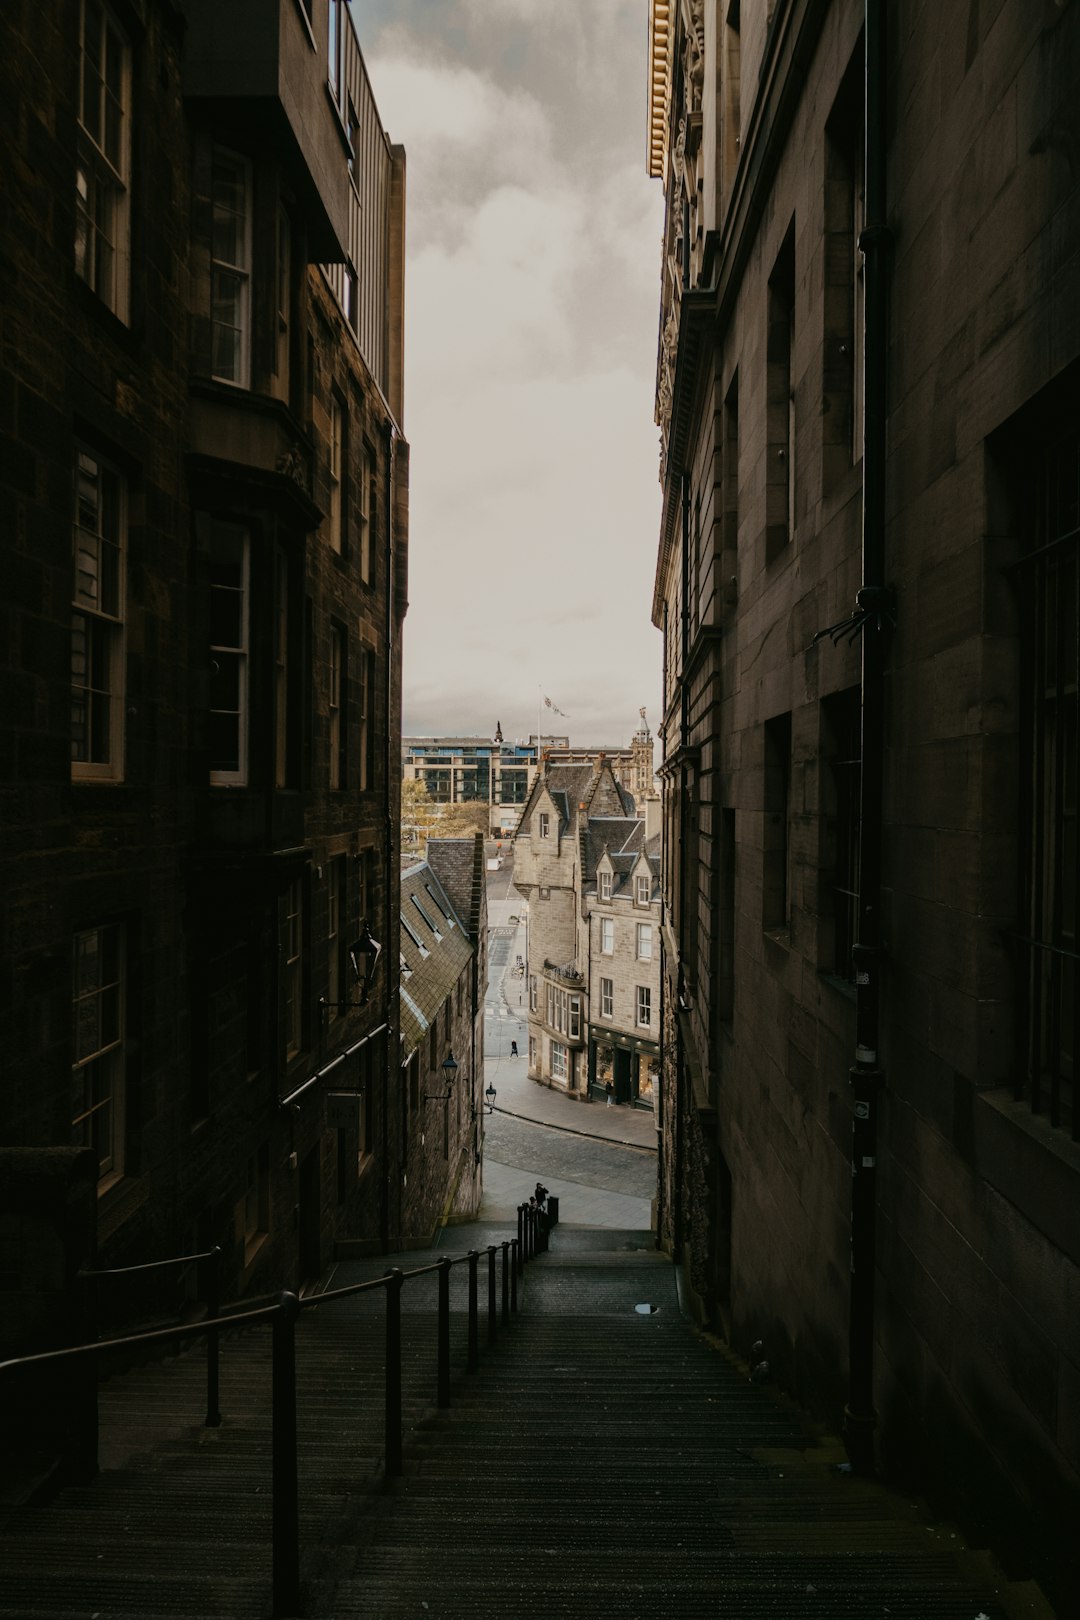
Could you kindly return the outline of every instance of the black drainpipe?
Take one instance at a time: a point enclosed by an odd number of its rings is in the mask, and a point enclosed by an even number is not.
[[[391,1068],[397,1068],[398,1053],[395,1043],[397,1028],[396,1012],[398,963],[391,948],[392,938],[391,921],[397,901],[394,894],[393,737],[391,722],[393,711],[394,640],[393,635],[393,517],[392,513],[395,430],[393,422],[388,418],[385,424],[386,444],[386,504],[384,565],[386,573],[385,646],[386,712],[384,770],[384,812],[387,970],[386,1049],[382,1072],[382,1193],[380,1213],[380,1243],[383,1254],[390,1250],[390,1215],[391,1181],[389,1113]],[[400,1201],[400,1166],[398,1166],[398,1193]]]
[[[856,980],[856,1053],[849,1074],[853,1100],[851,1235],[851,1280],[849,1314],[849,1385],[844,1424],[845,1445],[855,1471],[873,1472],[876,1417],[874,1397],[876,1171],[878,1152],[878,1106],[884,1078],[878,1061],[880,1025],[882,804],[885,635],[892,603],[884,578],[886,447],[887,259],[889,248],[886,207],[884,0],[865,0],[865,226],[859,241],[865,260],[864,407],[862,584],[857,605],[865,614],[862,632],[862,707],[859,900],[857,940],[853,949]]]
[[[658,1159],[656,1245],[662,1247],[661,1236],[666,1216],[664,1156],[666,1060],[665,1021],[666,1002],[665,991],[667,976],[662,927],[661,941],[660,1010],[659,1098],[658,1103]],[[668,918],[665,883],[670,882],[670,865],[671,853],[668,849],[666,799],[671,789],[665,776],[665,789],[661,813],[661,869],[665,880],[661,887],[662,925]],[[662,684],[661,689],[665,715],[667,698],[668,640],[669,615],[666,599],[663,608],[662,646],[663,650]],[[663,759],[666,764],[666,725],[662,723],[660,731],[663,742]]]

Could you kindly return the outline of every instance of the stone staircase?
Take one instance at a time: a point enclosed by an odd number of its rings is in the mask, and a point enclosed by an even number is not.
[[[894,1620],[1047,1620],[1051,1613],[1035,1588],[1006,1584],[993,1565],[907,1499],[838,1470],[842,1454],[690,1327],[679,1311],[672,1267],[654,1251],[650,1235],[557,1227],[550,1249],[527,1268],[517,1318],[487,1347],[485,1267],[481,1264],[481,1366],[466,1376],[465,1267],[452,1273],[452,1407],[435,1409],[435,1278],[408,1283],[403,1294],[405,1470],[396,1482],[382,1477],[382,1307],[368,1295],[304,1311],[298,1329],[301,1548],[305,1614],[315,1620],[459,1620],[607,1620],[890,1617]],[[196,1620],[266,1616],[270,1609],[270,1339],[255,1327],[222,1342],[221,1428],[202,1428],[204,1361],[199,1349],[130,1371],[102,1388],[102,1472],[89,1486],[67,1488],[47,1506],[9,1511],[0,1522],[0,1620]],[[450,1254],[503,1239],[507,1232],[461,1227],[446,1235]],[[334,1286],[383,1272],[382,1259],[338,1266]],[[438,1256],[399,1256],[405,1271]]]

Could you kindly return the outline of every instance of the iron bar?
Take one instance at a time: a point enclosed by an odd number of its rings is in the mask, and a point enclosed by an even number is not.
[[[450,1407],[450,1371],[449,1288],[451,1261],[447,1256],[439,1262],[437,1354],[438,1367],[437,1382],[437,1405],[441,1408]]]
[[[496,1343],[498,1329],[496,1305],[496,1268],[495,1263],[496,1245],[487,1245],[488,1263],[488,1342],[492,1345]]]
[[[509,1242],[504,1240],[501,1245],[502,1255],[501,1282],[502,1287],[501,1308],[502,1321],[504,1325],[508,1324],[510,1312],[509,1305]]]
[[[471,1249],[468,1255],[468,1337],[467,1372],[476,1372],[478,1365],[478,1268],[479,1252]]]
[[[284,1292],[272,1325],[272,1590],[274,1618],[300,1614],[299,1533],[299,1514],[297,1450],[295,1325],[299,1312],[299,1300],[294,1293]]]
[[[520,1266],[520,1242],[518,1238],[513,1238],[511,1242],[510,1288],[511,1292],[510,1304],[511,1312],[516,1314],[518,1310],[518,1278]]]
[[[207,1408],[204,1426],[215,1427],[221,1424],[219,1385],[219,1329],[214,1323],[219,1314],[220,1304],[220,1267],[221,1247],[216,1245],[205,1258],[207,1312],[209,1324],[206,1335],[207,1375]]]
[[[398,1477],[402,1471],[402,1401],[401,1378],[401,1291],[405,1280],[400,1268],[391,1268],[385,1275],[385,1289],[386,1299],[384,1384],[385,1388],[385,1471],[388,1477]]]

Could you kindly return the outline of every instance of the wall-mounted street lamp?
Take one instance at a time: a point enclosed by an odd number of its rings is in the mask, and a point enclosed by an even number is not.
[[[449,1157],[449,1102],[457,1075],[459,1066],[451,1051],[441,1065],[445,1084],[445,1090],[435,1094],[424,1094],[424,1101],[441,1101],[444,1105],[444,1158]]]
[[[487,1112],[493,1114],[495,1105],[495,1101],[497,1093],[493,1083],[490,1083],[485,1093]]]
[[[382,946],[371,934],[366,917],[362,922],[359,935],[347,948],[347,954],[359,995],[359,999],[331,1002],[321,997],[319,1002],[320,1012],[330,1009],[338,1010],[365,1006]]]
[[[444,1092],[424,1092],[424,1103],[450,1103],[450,1093],[453,1089],[453,1082],[457,1081],[458,1073],[458,1059],[451,1053],[447,1058],[442,1059],[442,1078],[448,1084]]]

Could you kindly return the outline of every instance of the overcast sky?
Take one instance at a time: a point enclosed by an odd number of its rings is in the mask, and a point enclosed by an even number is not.
[[[404,635],[405,734],[490,734],[498,719],[508,740],[536,730],[538,690],[569,717],[544,712],[544,729],[568,731],[574,744],[626,745],[644,705],[654,734],[659,724],[661,637],[649,622],[659,528],[658,431],[653,421],[662,193],[645,175],[647,0],[353,0],[352,12],[383,124],[407,152],[407,222],[405,431],[411,445],[409,610]]]

